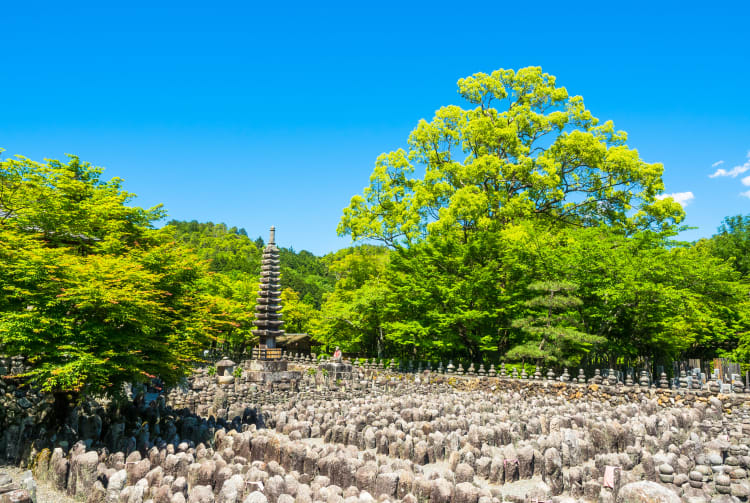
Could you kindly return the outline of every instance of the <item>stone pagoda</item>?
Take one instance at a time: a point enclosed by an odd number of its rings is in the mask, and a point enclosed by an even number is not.
[[[281,316],[280,281],[280,269],[279,250],[275,244],[275,227],[271,227],[269,242],[262,252],[260,287],[255,310],[255,323],[256,329],[251,332],[258,337],[258,347],[254,348],[252,352],[253,359],[246,363],[247,379],[252,383],[260,384],[274,388],[296,388],[301,378],[301,372],[288,370],[288,362],[282,358],[281,348],[276,346],[276,338],[284,334]]]
[[[280,282],[280,269],[279,250],[275,244],[275,227],[271,226],[270,231],[270,237],[269,242],[263,251],[261,266],[260,288],[255,309],[255,325],[257,329],[251,332],[259,338],[259,349],[276,349],[276,338],[283,335],[281,315]],[[275,351],[268,351],[269,356],[276,353]]]

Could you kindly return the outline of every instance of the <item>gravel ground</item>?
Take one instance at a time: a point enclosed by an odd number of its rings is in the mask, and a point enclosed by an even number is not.
[[[51,485],[37,480],[37,498],[36,503],[77,503],[74,499],[65,494],[53,489]],[[0,465],[0,473],[7,473],[12,478],[14,483],[20,482],[21,474],[26,471],[15,466],[5,465]]]

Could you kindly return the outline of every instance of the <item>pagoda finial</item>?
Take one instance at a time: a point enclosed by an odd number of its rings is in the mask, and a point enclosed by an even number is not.
[[[269,245],[275,245],[275,226],[271,226],[270,230],[270,234]]]

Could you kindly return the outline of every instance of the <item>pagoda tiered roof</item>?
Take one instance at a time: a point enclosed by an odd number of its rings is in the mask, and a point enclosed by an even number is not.
[[[280,267],[279,250],[275,244],[275,227],[271,227],[269,243],[264,249],[262,255],[260,284],[257,299],[255,321],[256,330],[251,331],[254,335],[259,337],[260,344],[270,348],[276,348],[276,339],[284,334],[282,327],[284,323],[281,319],[281,302]]]

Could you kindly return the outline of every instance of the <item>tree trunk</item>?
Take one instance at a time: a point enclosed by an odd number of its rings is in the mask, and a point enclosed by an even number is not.
[[[378,329],[377,348],[377,354],[378,358],[382,358],[383,353],[382,348],[383,334],[383,330],[381,325],[378,325]]]
[[[67,419],[71,406],[78,399],[78,393],[72,392],[53,392],[54,402],[54,415],[53,415],[56,426],[63,426]]]

